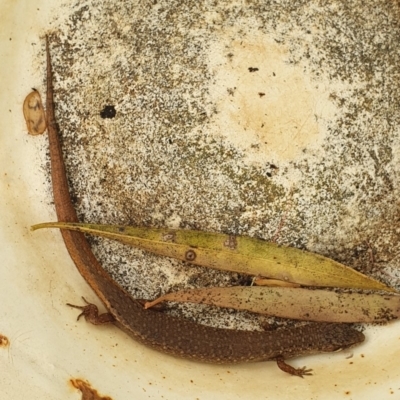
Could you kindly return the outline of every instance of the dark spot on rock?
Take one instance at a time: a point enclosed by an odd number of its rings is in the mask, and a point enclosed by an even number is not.
[[[112,105],[106,105],[100,113],[101,118],[105,119],[108,118],[110,119],[115,117],[116,113],[116,110],[114,106]]]
[[[253,73],[252,72],[260,71],[259,70],[259,68],[255,67],[250,67],[248,68],[249,72]]]

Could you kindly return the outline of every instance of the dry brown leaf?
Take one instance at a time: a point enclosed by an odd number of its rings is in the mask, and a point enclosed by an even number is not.
[[[249,311],[278,317],[309,321],[352,323],[356,322],[363,323],[377,323],[400,318],[400,295],[391,295],[348,293],[340,293],[324,290],[314,290],[299,288],[242,287],[238,286],[226,288],[209,288],[185,290],[167,294],[145,304],[146,309],[164,301],[189,302],[206,304]]]

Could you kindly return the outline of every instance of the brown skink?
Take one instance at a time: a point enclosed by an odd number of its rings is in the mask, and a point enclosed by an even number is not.
[[[220,329],[206,326],[159,312],[150,310],[144,310],[143,306],[138,300],[134,299],[107,274],[96,259],[87,240],[82,233],[64,230],[60,231],[68,251],[80,273],[104,304],[109,313],[98,316],[97,307],[91,304],[81,307],[83,315],[91,322],[96,323],[113,322],[136,340],[156,350],[176,356],[211,363],[234,363],[273,360],[277,361],[280,368],[294,375],[303,376],[311,373],[304,368],[296,369],[287,365],[283,360],[292,357],[323,352],[330,352],[349,347],[364,340],[365,335],[345,324],[313,324],[292,328],[285,328],[266,332]],[[66,173],[59,136],[58,128],[55,118],[53,95],[52,70],[48,37],[46,37],[47,71],[47,123],[50,151],[52,181],[55,206],[58,220],[66,222],[77,222],[78,218],[70,197]]]

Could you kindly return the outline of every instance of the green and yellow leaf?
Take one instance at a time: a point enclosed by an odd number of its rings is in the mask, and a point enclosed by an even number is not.
[[[33,230],[44,228],[55,228],[73,230],[104,237],[137,247],[162,256],[170,257],[196,265],[268,278],[310,286],[354,288],[395,292],[395,290],[344,265],[333,260],[317,254],[289,247],[282,246],[262,240],[243,236],[236,236],[192,230],[157,229],[125,226],[75,223],[51,222],[32,226]]]

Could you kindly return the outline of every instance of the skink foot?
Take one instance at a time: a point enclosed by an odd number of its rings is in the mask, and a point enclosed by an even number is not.
[[[86,321],[91,323],[95,325],[98,325],[115,322],[115,318],[109,313],[103,313],[99,315],[98,307],[94,304],[90,303],[83,297],[82,298],[87,305],[85,306],[79,306],[67,303],[68,306],[82,310],[81,314],[78,315],[77,320],[84,315]]]
[[[306,369],[306,367],[300,368],[295,368],[291,366],[284,361],[283,357],[277,357],[276,360],[278,367],[283,371],[292,375],[297,376],[304,378],[304,376],[308,376],[312,375],[311,371],[313,370],[311,369]]]

